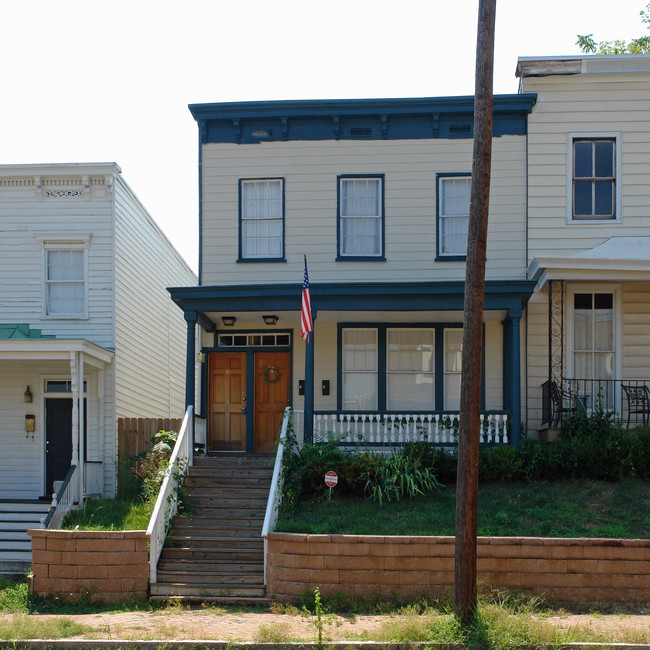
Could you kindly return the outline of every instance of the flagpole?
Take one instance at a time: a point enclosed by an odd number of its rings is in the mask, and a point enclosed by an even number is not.
[[[305,253],[304,258],[304,276],[302,297],[301,334],[306,341],[305,360],[304,411],[304,440],[311,442],[313,439],[314,386],[314,333],[313,322],[314,318],[311,303],[309,283],[307,268],[307,258]]]

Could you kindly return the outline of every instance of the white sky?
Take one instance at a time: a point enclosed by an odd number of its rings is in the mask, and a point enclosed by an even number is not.
[[[188,103],[281,99],[390,97],[464,95],[473,93],[476,27],[478,0],[301,0],[109,0],[1,0],[0,5],[0,164],[114,161],[122,167],[124,177],[182,255],[196,271],[198,254],[197,126],[187,108]],[[629,39],[647,33],[638,14],[647,0],[498,0],[494,92],[515,93],[518,87],[514,73],[517,57],[577,54],[576,34],[593,33],[596,40]]]

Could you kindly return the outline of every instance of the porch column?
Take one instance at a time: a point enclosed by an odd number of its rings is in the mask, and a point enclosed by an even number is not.
[[[79,464],[76,470],[79,474],[80,490],[79,494],[80,506],[83,505],[85,490],[85,441],[85,427],[86,421],[85,414],[84,391],[84,353],[79,351],[78,362],[78,375],[77,380],[78,400],[79,422]]]
[[[518,447],[521,441],[521,370],[520,327],[521,315],[510,313],[504,322],[503,359],[504,375],[504,407],[510,411],[510,443]]]
[[[81,493],[81,489],[79,465],[79,407],[78,378],[78,353],[74,352],[70,352],[70,371],[72,399],[72,444],[71,467],[73,464],[76,468],[73,481],[77,483],[79,495]]]
[[[312,309],[312,319],[314,324],[314,328],[310,335],[306,345],[305,374],[304,416],[304,439],[309,442],[313,441],[314,400],[314,356],[315,334],[316,311]]]
[[[101,368],[98,372],[98,433],[99,441],[98,457],[102,464],[102,474],[101,495],[104,496],[104,480],[106,469],[108,465],[107,459],[104,458],[105,442],[105,369]]]
[[[185,407],[186,411],[189,406],[195,406],[195,393],[196,379],[195,375],[196,361],[196,324],[198,315],[196,311],[185,311],[184,315],[187,325],[186,369],[186,380]],[[190,429],[192,433],[191,448],[193,451],[195,442],[194,437],[194,426]]]

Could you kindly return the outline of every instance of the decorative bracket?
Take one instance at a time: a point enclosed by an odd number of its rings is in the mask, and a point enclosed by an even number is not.
[[[288,141],[288,117],[281,117],[281,125],[282,137],[284,141]]]
[[[334,138],[337,140],[341,139],[340,138],[341,131],[340,122],[340,116],[336,115],[333,115],[332,117],[334,124]]]
[[[242,143],[241,142],[241,129],[240,122],[239,118],[233,118],[232,121],[235,132],[235,139],[238,144]]]
[[[439,134],[439,127],[440,125],[439,120],[440,116],[439,113],[433,113],[432,116],[432,126],[433,138],[437,138]]]
[[[380,116],[381,122],[381,129],[382,139],[387,139],[388,137],[388,115],[384,114]]]

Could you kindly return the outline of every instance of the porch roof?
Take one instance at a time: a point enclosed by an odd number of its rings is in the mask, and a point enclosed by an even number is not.
[[[0,361],[7,360],[69,360],[71,353],[79,352],[84,353],[85,362],[102,367],[112,362],[114,355],[113,351],[82,339],[0,339]]]
[[[310,285],[312,311],[443,311],[463,309],[465,283],[461,281],[445,281],[441,282],[316,283]],[[194,312],[204,329],[215,329],[205,312],[300,311],[302,284],[260,284],[256,285],[230,285],[169,288],[172,299],[186,314]],[[485,288],[485,310],[507,310],[510,315],[519,318],[535,287],[535,281],[527,280],[510,281],[487,281]]]
[[[561,279],[578,281],[635,280],[650,280],[650,237],[613,236],[591,249],[569,256],[543,256],[535,257],[528,266],[529,277],[538,282],[538,289],[542,289],[548,280]]]

